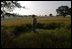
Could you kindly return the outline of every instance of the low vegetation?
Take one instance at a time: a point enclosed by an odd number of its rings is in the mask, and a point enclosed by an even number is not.
[[[49,18],[40,18],[39,16],[37,26],[37,33],[33,33],[32,30],[31,18],[27,19],[29,18],[25,19],[27,18],[23,19],[23,18],[14,19],[10,20],[12,19],[8,20],[2,20],[1,23],[1,47],[4,48],[70,48],[71,46],[71,22],[70,24],[71,20],[68,18],[57,18],[59,19],[55,18],[53,20],[53,17],[48,19]]]

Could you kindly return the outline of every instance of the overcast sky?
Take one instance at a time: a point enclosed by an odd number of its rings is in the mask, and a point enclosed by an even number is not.
[[[51,13],[54,15],[58,14],[56,13],[56,9],[60,6],[66,6],[66,5],[70,7],[71,7],[71,1],[20,1],[18,2],[22,5],[20,6],[25,6],[27,8],[25,9],[21,8],[21,9],[16,8],[13,12],[16,13],[23,15],[33,15],[31,14],[40,15],[49,15]]]

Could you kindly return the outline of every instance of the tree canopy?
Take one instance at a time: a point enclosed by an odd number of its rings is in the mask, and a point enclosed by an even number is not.
[[[24,8],[26,7],[22,7],[19,2],[18,4],[18,1],[1,1],[1,14],[4,15],[5,15],[5,13],[11,12],[16,8]]]
[[[67,6],[62,6],[58,7],[58,9],[56,9],[57,14],[61,15],[65,17],[67,15],[71,15],[71,8],[70,8]]]

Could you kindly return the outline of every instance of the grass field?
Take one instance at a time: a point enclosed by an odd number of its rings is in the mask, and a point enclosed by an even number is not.
[[[71,18],[67,18],[66,16],[66,18],[62,17],[37,17],[37,24],[38,22],[37,27],[37,32],[39,33],[33,33],[31,29],[32,27],[31,23],[32,25],[32,18],[30,17],[24,17],[22,18],[16,18],[2,19],[1,22],[1,47],[4,48],[71,48]]]

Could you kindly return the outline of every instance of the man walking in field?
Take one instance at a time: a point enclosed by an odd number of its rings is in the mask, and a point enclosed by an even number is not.
[[[37,20],[35,16],[36,15],[32,15],[33,20],[32,21],[32,30],[35,34],[36,32],[36,30]]]

